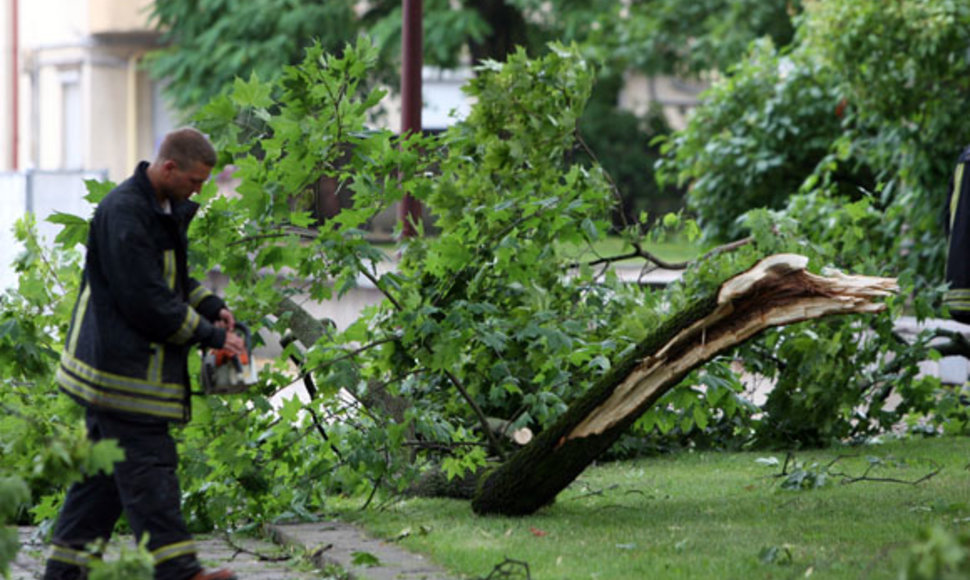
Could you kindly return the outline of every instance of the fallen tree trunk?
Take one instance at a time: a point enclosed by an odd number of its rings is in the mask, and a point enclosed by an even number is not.
[[[764,329],[835,314],[878,312],[886,306],[873,300],[889,295],[897,289],[895,279],[845,275],[819,276],[805,270],[808,259],[802,256],[785,254],[766,258],[747,271],[726,281],[717,292],[679,312],[639,344],[632,354],[620,361],[555,423],[496,468],[484,475],[472,500],[472,509],[479,514],[527,515],[548,504],[664,394],[676,385],[692,370],[720,353],[745,341]]]
[[[288,320],[288,327],[293,339],[299,341],[305,349],[313,346],[317,341],[331,330],[332,321],[322,321],[316,318],[302,306],[289,297],[285,297],[278,303],[275,314],[280,317],[286,316]],[[405,419],[405,414],[410,405],[407,399],[390,393],[385,385],[372,381],[363,394],[354,393],[363,406],[372,411],[392,418],[399,423],[403,423]],[[311,397],[316,396],[310,392]]]

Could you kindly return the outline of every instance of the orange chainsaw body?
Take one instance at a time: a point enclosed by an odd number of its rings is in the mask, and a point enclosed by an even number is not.
[[[237,322],[233,331],[240,335],[245,340],[246,352],[238,357],[223,348],[206,350],[203,354],[201,383],[205,394],[233,394],[243,392],[257,382],[257,374],[252,355],[252,344],[250,331],[246,325]]]

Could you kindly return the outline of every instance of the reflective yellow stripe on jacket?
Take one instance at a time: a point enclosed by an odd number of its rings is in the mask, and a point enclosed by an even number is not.
[[[959,163],[956,168],[954,175],[953,189],[953,193],[951,197],[949,210],[950,218],[949,223],[951,233],[953,230],[954,222],[961,195],[961,190],[964,167],[964,163]]]
[[[202,302],[204,300],[210,296],[214,296],[214,293],[204,286],[199,285],[190,293],[188,299],[189,303],[193,308],[197,308]]]
[[[168,250],[163,252],[163,273],[164,279],[169,288],[170,289],[174,290],[176,286],[176,275],[177,271],[176,258],[174,250]]]
[[[117,374],[99,370],[85,363],[74,356],[77,346],[78,334],[88,308],[90,293],[86,286],[79,298],[72,329],[65,349],[62,353],[59,367],[55,379],[65,391],[94,405],[121,411],[143,413],[163,418],[181,420],[184,415],[183,401],[186,387],[178,383],[167,383],[163,381],[164,347],[158,344],[152,357],[144,379]]]
[[[100,385],[94,386],[70,374],[62,365],[57,371],[55,378],[59,385],[67,392],[81,399],[97,406],[114,410],[146,414],[167,419],[182,420],[184,416],[183,405],[179,402],[172,402],[150,399],[140,396],[131,396],[104,390]]]
[[[201,316],[191,307],[187,307],[185,316],[179,329],[168,338],[168,341],[176,344],[184,344],[191,340],[195,333],[201,321]]]

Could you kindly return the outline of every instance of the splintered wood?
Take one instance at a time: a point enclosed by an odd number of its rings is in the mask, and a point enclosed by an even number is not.
[[[563,441],[601,434],[642,407],[659,390],[669,388],[672,378],[682,375],[725,349],[741,343],[764,329],[836,314],[880,312],[886,305],[873,299],[890,295],[899,290],[895,279],[865,276],[851,276],[836,272],[820,276],[807,271],[808,257],[790,254],[780,254],[766,258],[747,271],[725,282],[718,293],[717,306],[713,312],[688,326],[653,354],[644,358],[627,378],[617,385],[611,396],[566,435]]]

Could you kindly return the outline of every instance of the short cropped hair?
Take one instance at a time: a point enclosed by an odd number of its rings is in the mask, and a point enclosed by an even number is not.
[[[217,155],[213,146],[201,132],[191,127],[186,127],[174,130],[166,135],[162,142],[157,155],[157,161],[173,160],[181,170],[186,170],[197,161],[209,167],[214,167],[217,162]]]

